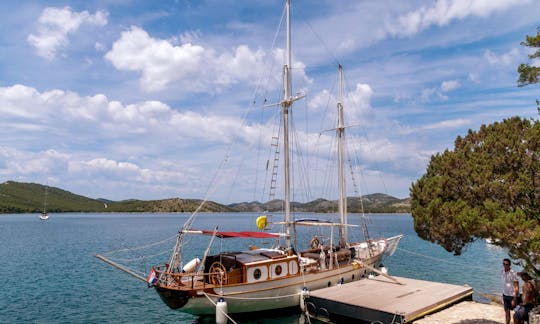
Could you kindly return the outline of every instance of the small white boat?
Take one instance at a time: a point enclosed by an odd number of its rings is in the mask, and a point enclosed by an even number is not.
[[[48,186],[45,186],[45,192],[44,197],[43,210],[39,216],[40,220],[48,220],[49,218],[49,216],[47,212],[47,202],[48,190]]]

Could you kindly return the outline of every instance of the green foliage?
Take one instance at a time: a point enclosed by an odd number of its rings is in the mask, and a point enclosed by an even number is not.
[[[538,67],[532,66],[529,64],[523,64],[523,63],[518,66],[519,79],[518,80],[518,86],[523,86],[536,83],[538,82],[538,77],[540,73],[540,68]]]
[[[518,86],[523,86],[531,84],[537,83],[540,72],[540,67],[534,66],[529,65],[531,64],[520,64],[518,68],[519,77],[518,80]],[[532,54],[528,55],[529,59],[534,59],[540,57],[540,27],[539,29],[538,27],[536,36],[532,36],[526,35],[526,39],[525,42],[521,42],[521,45],[528,47],[535,48],[539,48]]]
[[[478,132],[470,130],[466,136],[456,138],[454,150],[432,156],[425,175],[411,186],[411,208],[415,229],[420,237],[439,244],[449,251],[459,255],[465,246],[479,238],[489,238],[494,240],[497,244],[508,248],[511,257],[522,261],[527,268],[537,273],[540,262],[540,122],[514,117],[488,126],[482,125]]]
[[[531,65],[527,63],[519,65],[517,70],[519,74],[518,81],[518,86],[520,87],[532,84],[539,83],[540,67]],[[525,42],[521,42],[521,45],[538,49],[532,54],[528,55],[529,59],[534,59],[540,57],[540,26],[537,30],[537,36],[532,36],[526,35],[526,39]],[[540,100],[536,99],[538,113],[540,114]]]

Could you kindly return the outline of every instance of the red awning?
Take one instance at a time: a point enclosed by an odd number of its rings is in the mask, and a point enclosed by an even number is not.
[[[235,232],[226,232],[219,231],[215,232],[216,237],[225,238],[277,238],[280,236],[277,234],[268,233],[262,232],[245,231]],[[209,235],[213,235],[215,231],[207,230],[201,230],[202,234]]]

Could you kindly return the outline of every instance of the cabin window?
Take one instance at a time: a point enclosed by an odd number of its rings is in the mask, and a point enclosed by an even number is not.
[[[261,274],[261,270],[257,268],[257,269],[254,270],[253,275],[254,279],[258,280],[259,278],[260,280]]]
[[[277,278],[286,276],[288,271],[288,263],[286,262],[278,262],[280,263],[275,263],[270,266],[270,273],[272,278]]]
[[[248,267],[246,270],[246,278],[248,283],[257,282],[263,281],[268,279],[269,273],[269,269],[264,265],[257,265],[252,267]]]

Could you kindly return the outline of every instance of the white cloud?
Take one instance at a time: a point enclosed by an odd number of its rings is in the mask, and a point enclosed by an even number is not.
[[[415,127],[399,127],[399,133],[403,135],[424,133],[433,131],[438,132],[446,130],[461,129],[464,127],[470,126],[476,122],[472,120],[464,118],[460,118],[456,119],[449,119],[436,122]]]
[[[113,44],[112,50],[104,56],[119,70],[139,71],[143,74],[140,82],[143,89],[147,91],[154,91],[163,89],[167,84],[180,78],[190,78],[195,79],[193,83],[197,83],[196,75],[199,73],[203,64],[204,48],[200,46],[194,45],[187,43],[180,46],[173,46],[169,41],[152,39],[144,30],[133,26],[129,31],[123,32],[120,39]]]
[[[366,120],[368,115],[372,112],[371,101],[373,91],[370,85],[358,83],[353,91],[348,93],[344,99],[344,104],[346,108],[345,112],[348,114],[350,122],[357,122],[362,120]]]
[[[208,183],[206,178],[208,169],[216,166],[216,158],[202,148],[209,143],[235,143],[247,148],[258,138],[260,125],[243,125],[239,119],[211,114],[201,114],[191,111],[180,112],[159,101],[146,101],[130,104],[109,100],[105,95],[81,96],[77,93],[58,90],[40,92],[33,88],[21,85],[10,87],[0,87],[0,138],[16,135],[18,139],[7,146],[0,146],[0,177],[7,179],[45,183],[49,177],[55,177],[63,188],[81,179],[78,188],[101,197],[121,197],[132,198],[143,193],[138,189],[128,190],[123,183],[127,181],[148,187],[146,199],[168,196],[176,188],[185,187],[190,188],[197,178],[203,183]],[[202,197],[201,186],[193,188],[195,197]],[[197,146],[195,152],[182,149]],[[189,151],[189,159],[182,155]],[[201,155],[207,156],[200,161]]]
[[[322,108],[327,107],[331,102],[335,102],[335,99],[328,90],[327,91],[326,89],[322,91],[313,96],[313,98],[309,100],[308,105],[308,107],[312,110],[318,110]]]
[[[420,101],[423,102],[428,102],[432,100],[436,97],[441,98],[441,95],[436,88],[424,88],[426,89],[422,89],[420,96]]]
[[[437,88],[426,88],[421,91],[420,98],[420,102],[424,102],[424,103],[433,101],[437,100],[441,100],[445,101],[450,98],[444,93],[446,93],[459,88],[462,85],[456,80],[445,81],[441,82],[441,85]]]
[[[369,116],[372,112],[372,108],[370,103],[373,91],[370,85],[366,84],[358,83],[353,91],[346,93],[343,99],[345,118],[347,123],[356,123],[360,121],[366,122]],[[308,103],[308,107],[313,110],[321,110],[336,106],[338,100],[336,96],[331,94],[328,90],[323,90],[315,95]],[[328,113],[335,117],[335,111],[330,109]]]
[[[521,4],[527,3],[531,0],[500,0],[496,1],[490,0],[477,0],[473,1],[467,0],[438,0],[431,6],[423,6],[416,10],[400,16],[393,22],[389,24],[389,31],[391,35],[407,36],[411,36],[433,25],[444,26],[455,20],[462,20],[471,16],[484,18],[494,13],[503,11]]]
[[[351,39],[349,39],[342,41],[338,46],[338,50],[342,51],[346,51],[350,50],[355,49],[357,45],[356,44],[355,40]]]
[[[231,51],[224,51],[218,54],[217,50],[190,43],[184,43],[175,46],[171,41],[153,38],[143,29],[133,26],[127,31],[122,32],[121,37],[113,45],[112,49],[105,56],[117,69],[127,71],[136,71],[141,73],[140,85],[143,90],[149,92],[160,91],[165,89],[174,83],[178,83],[177,87],[180,91],[217,92],[241,82],[256,83],[263,77],[266,59],[274,60],[281,56],[282,51],[276,50],[271,56],[261,50],[251,50],[247,45],[239,45]],[[294,62],[295,73],[301,73],[304,77],[304,65],[299,62]],[[181,40],[191,39],[191,37],[183,36]]]
[[[0,146],[0,157],[4,164],[0,166],[0,174],[9,177],[14,175],[23,176],[28,176],[29,178],[52,174],[58,171],[65,170],[67,167],[67,161],[68,155],[64,154],[52,149],[47,150],[34,153],[22,151],[7,147]]]
[[[258,132],[259,125],[241,127],[242,123],[240,119],[214,114],[202,114],[191,111],[176,111],[166,104],[159,101],[146,101],[126,105],[118,101],[112,101],[102,94],[91,96],[81,96],[76,93],[59,90],[52,90],[40,93],[33,88],[21,85],[15,85],[10,87],[0,87],[0,120],[3,125],[3,132],[8,132],[22,125],[26,124],[35,126],[32,132],[25,134],[29,136],[34,135],[39,137],[41,129],[48,128],[52,130],[51,138],[55,133],[75,133],[78,137],[70,137],[61,139],[65,145],[76,145],[76,141],[84,139],[87,135],[89,141],[111,140],[144,134],[149,138],[153,138],[159,141],[163,137],[167,143],[171,138],[178,138],[178,143],[187,142],[192,138],[200,138],[205,141],[229,143],[235,140],[240,140],[250,143]]]
[[[468,75],[468,79],[472,82],[477,83],[479,83],[479,78],[478,74],[474,72],[470,72]]]
[[[82,24],[86,24],[99,26],[103,26],[107,24],[107,19],[108,13],[104,11],[99,10],[92,15],[86,11],[79,12],[75,12],[69,7],[59,8],[49,7],[44,9],[38,21],[38,26],[37,35],[31,34],[28,36],[27,41],[36,48],[38,55],[50,60],[54,59],[59,48],[68,45],[68,35],[76,32]]]
[[[460,83],[456,80],[451,80],[449,81],[444,81],[442,82],[440,87],[442,92],[447,92],[453,90],[454,90],[460,87]]]
[[[445,120],[431,124],[427,124],[421,127],[424,130],[434,130],[451,129],[460,128],[471,124],[471,120],[467,119],[455,119],[451,120]]]
[[[507,66],[511,65],[512,66],[517,65],[517,62],[524,57],[517,48],[514,48],[508,52],[498,55],[494,53],[490,50],[486,50],[484,54],[484,58],[492,65],[502,65]]]
[[[193,181],[195,176],[189,176],[192,172],[196,174],[193,169],[187,167],[180,162],[174,164],[164,163],[159,160],[151,160],[151,168],[145,168],[136,163],[125,161],[119,161],[102,157],[86,158],[97,153],[78,154],[74,152],[64,153],[51,149],[43,151],[32,152],[0,146],[0,178],[26,182],[37,182],[54,186],[69,190],[72,185],[77,184],[77,189],[74,193],[88,196],[105,197],[114,199],[133,198],[142,193],[137,190],[130,194],[130,187],[134,185],[145,189],[146,195],[142,198],[146,199],[170,197],[170,192],[177,188],[179,183],[189,183]],[[202,195],[198,191],[197,196]]]
[[[95,47],[96,51],[101,52],[105,51],[106,49],[105,45],[99,42],[97,42],[94,45],[94,49]]]

